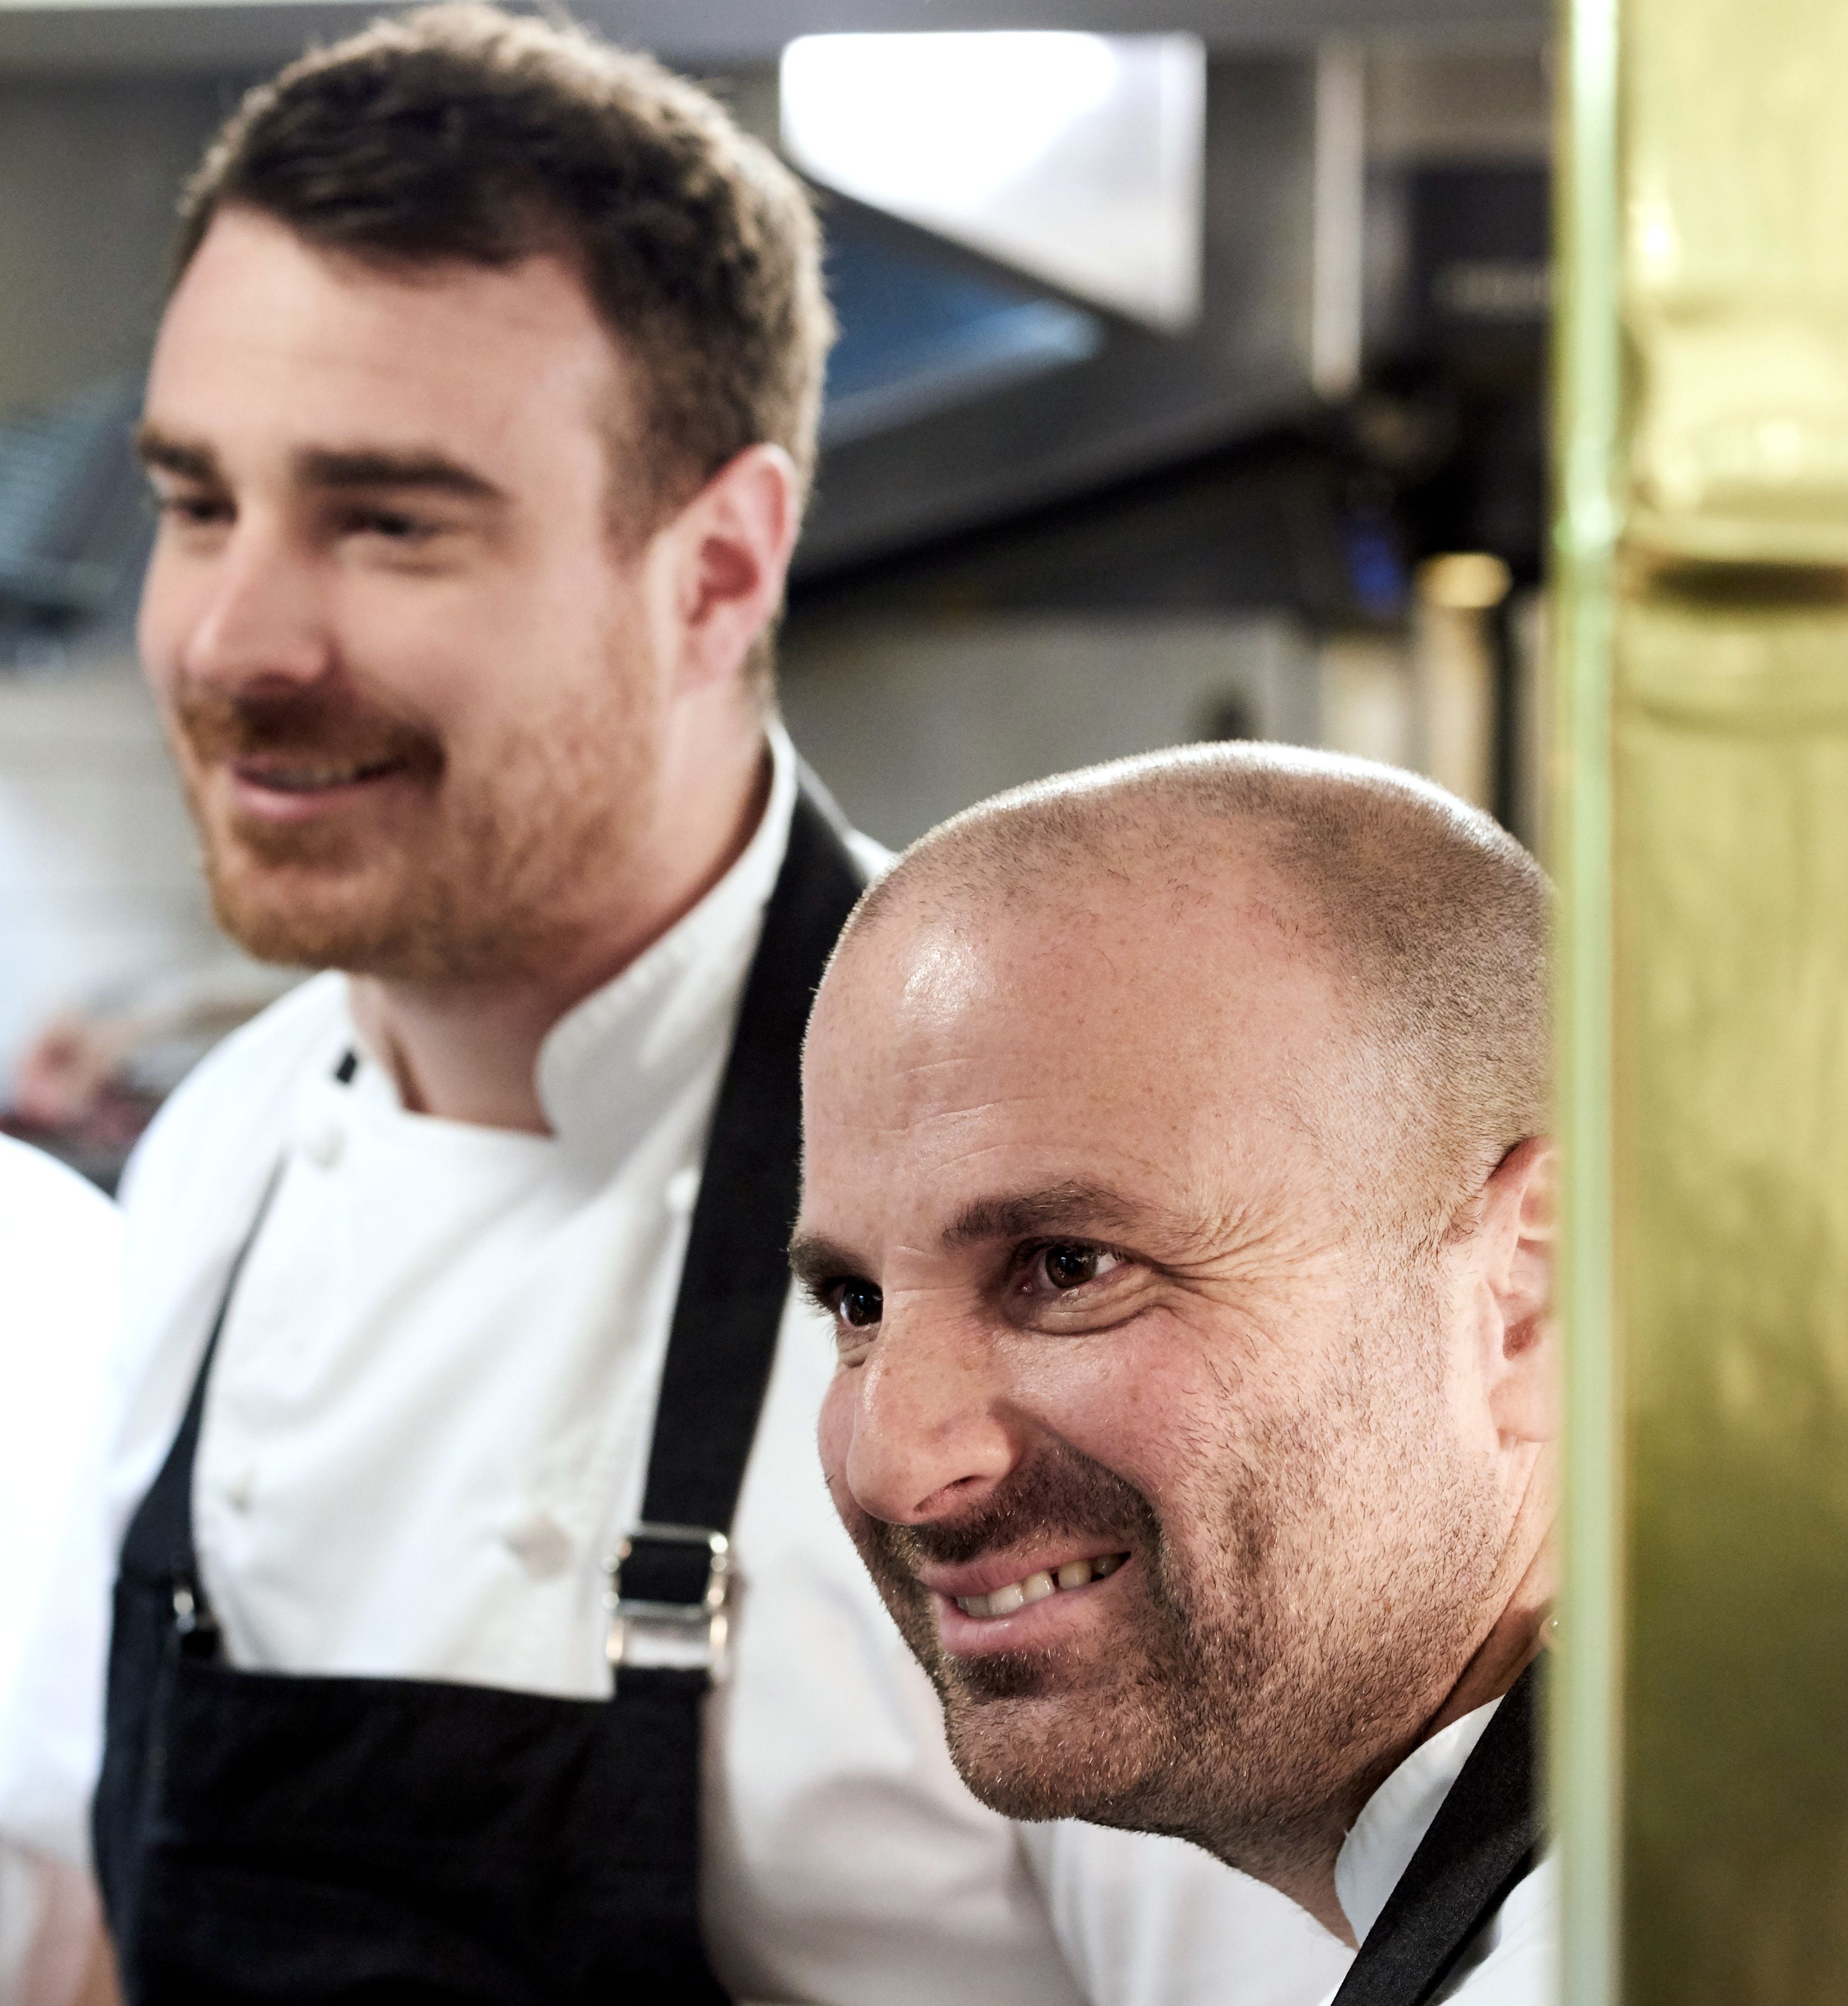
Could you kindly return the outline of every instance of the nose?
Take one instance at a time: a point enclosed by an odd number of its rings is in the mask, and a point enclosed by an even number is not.
[[[991,1345],[983,1331],[948,1318],[933,1318],[928,1304],[909,1305],[888,1295],[883,1331],[869,1359],[848,1381],[854,1394],[850,1434],[843,1474],[856,1503],[871,1516],[895,1523],[918,1523],[948,1516],[976,1506],[1018,1462],[1022,1452],[1022,1427],[1010,1406]]]
[[[186,560],[191,579],[164,577],[158,556],[150,574],[145,619],[151,622],[164,591],[190,589],[173,635],[176,664],[184,678],[228,692],[259,684],[310,684],[327,674],[335,654],[325,593],[311,554],[294,548],[283,527],[248,513],[241,516],[209,558]]]

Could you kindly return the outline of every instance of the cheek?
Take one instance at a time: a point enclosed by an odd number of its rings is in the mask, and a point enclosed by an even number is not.
[[[423,620],[390,630],[406,674],[421,677],[416,697],[446,716],[458,732],[478,735],[491,748],[508,731],[579,748],[600,759],[610,741],[645,727],[650,708],[649,666],[654,657],[646,634],[645,612],[624,582],[588,561],[576,575],[549,565],[496,586],[459,589]]]
[[[453,771],[500,779],[511,747],[554,737],[570,744],[561,717],[576,722],[578,706],[565,707],[576,678],[543,605],[524,594],[505,595],[492,571],[441,580],[361,575],[343,579],[326,601],[326,615],[331,646],[351,684],[363,696],[440,737]]]
[[[1040,1339],[1022,1375],[1022,1393],[1043,1425],[1075,1448],[1132,1484],[1155,1501],[1174,1476],[1220,1439],[1227,1417],[1223,1410],[1223,1392],[1201,1372],[1191,1350],[1171,1342],[1107,1336],[1075,1339]]]

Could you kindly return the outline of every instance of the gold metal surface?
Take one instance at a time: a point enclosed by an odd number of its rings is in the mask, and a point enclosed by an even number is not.
[[[1848,6],[1825,0],[1624,0],[1623,48],[1624,301],[1635,372],[1628,535],[1639,544],[1708,560],[1840,563],[1848,560],[1848,178],[1844,171],[1844,104],[1848,99]]]
[[[1628,1588],[1623,1996],[1635,2006],[1762,2006],[1848,1997],[1848,611],[1776,607],[1734,609],[1653,598],[1627,603],[1619,614],[1615,726],[1617,1274],[1627,1389]]]
[[[1565,1998],[1573,2006],[1831,2006],[1848,1997],[1848,35],[1840,0],[1620,0],[1614,42],[1611,0],[1566,0],[1569,111],[1561,195],[1560,615],[1562,1116],[1568,1146],[1568,1500],[1564,1657],[1553,1769],[1565,1850]]]

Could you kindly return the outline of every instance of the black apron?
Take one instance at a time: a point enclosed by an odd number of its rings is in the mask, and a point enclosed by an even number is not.
[[[190,1496],[208,1374],[252,1230],[231,1272],[185,1417],[166,1462],[127,1530],[116,1589],[104,1765],[93,1815],[96,1859],[127,2000],[139,2006],[172,2001],[445,2001],[503,2006],[630,2001],[723,2006],[700,1939],[698,1868],[702,1702],[723,1652],[730,1593],[729,1531],[769,1371],[788,1285],[785,1248],[799,1197],[799,1048],[814,989],[862,882],[828,812],[801,794],[719,1094],[665,1364],[639,1525],[611,1560],[609,1699],[579,1701],[429,1680],[293,1676],[234,1670],[225,1662],[195,1565]]]
[[[1330,2006],[1424,2006],[1449,1976],[1465,1951],[1534,1863],[1543,1837],[1536,1798],[1537,1740],[1543,1654],[1521,1674],[1495,1712],[1367,1937]]]

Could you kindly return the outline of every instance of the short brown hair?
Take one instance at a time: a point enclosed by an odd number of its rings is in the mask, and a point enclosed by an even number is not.
[[[280,220],[312,245],[395,266],[455,260],[503,269],[533,255],[559,255],[575,266],[611,336],[640,363],[642,410],[629,414],[646,519],[625,526],[650,531],[740,450],[767,442],[789,452],[805,490],[811,473],[825,361],[834,327],[821,281],[818,230],[805,190],[766,148],[741,132],[714,98],[645,56],[613,48],[585,32],[470,3],[438,5],[385,21],[299,59],[245,97],[183,192],[175,283],[221,209],[245,206]]]

